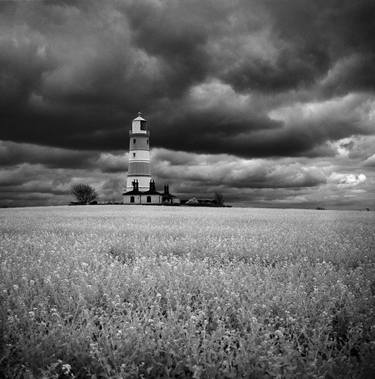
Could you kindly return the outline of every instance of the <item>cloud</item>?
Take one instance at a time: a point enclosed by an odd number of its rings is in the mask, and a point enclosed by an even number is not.
[[[330,173],[318,171],[317,159],[328,161],[338,174],[359,176],[359,166],[368,180],[357,185],[372,186],[371,174],[375,118],[375,53],[373,45],[375,6],[372,0],[331,2],[302,0],[268,1],[261,0],[207,1],[190,0],[182,2],[151,0],[108,1],[66,1],[6,2],[0,3],[0,141],[0,165],[6,170],[16,170],[26,164],[53,176],[51,169],[60,169],[74,177],[76,170],[88,170],[81,177],[97,177],[100,188],[120,188],[118,176],[126,170],[127,133],[132,119],[141,109],[151,124],[151,146],[157,148],[155,172],[166,178],[168,168],[178,176],[181,169],[192,176],[179,186],[191,194],[200,186],[219,187],[220,177],[226,190],[233,181],[232,195],[245,188],[276,188],[289,199],[295,195],[284,192],[288,188],[312,188],[339,183],[327,183]],[[203,156],[214,175],[198,162]],[[309,194],[305,194],[297,199],[309,201]],[[195,168],[202,173],[193,175]]]
[[[98,159],[96,160],[95,165],[98,168],[103,172],[115,173],[118,172],[123,172],[127,171],[128,167],[128,156],[123,154],[115,155],[116,154],[105,153],[101,153]]]
[[[107,172],[103,173],[100,169],[94,169],[90,170],[79,168],[50,168],[40,164],[22,164],[16,166],[0,168],[0,206],[14,206],[37,205],[60,204],[64,205],[73,200],[70,190],[71,186],[76,183],[85,183],[93,186],[97,191],[101,200],[120,200],[122,191],[125,181],[125,176]]]
[[[27,164],[42,165],[47,168],[59,168],[82,169],[99,170],[103,172],[113,173],[120,172],[126,172],[128,165],[128,155],[123,153],[118,154],[110,153],[104,153],[92,151],[82,151],[44,146],[22,143],[16,143],[8,141],[0,141],[0,167],[11,167],[17,165]]]
[[[351,55],[340,58],[334,64],[328,71],[321,81],[322,90],[328,94],[333,93],[340,94],[344,94],[350,91],[363,91],[374,90],[375,86],[375,69],[373,63],[375,59],[374,52],[368,51],[361,53],[354,53]]]
[[[369,167],[375,167],[375,154],[373,154],[373,155],[367,158],[363,163],[364,166]]]
[[[313,127],[312,132],[316,131],[317,134],[323,134],[331,140],[337,140],[353,134],[371,134],[375,132],[374,123],[375,96],[369,96],[366,94],[351,94],[345,96],[317,102],[296,103],[290,106],[273,109],[269,114],[272,119],[282,121],[287,125],[300,127],[305,129]]]
[[[338,184],[340,186],[356,186],[366,181],[366,177],[363,173],[359,174],[346,174],[333,172],[328,179],[329,182],[332,183]]]
[[[306,158],[298,163],[293,158],[275,159],[246,159],[226,154],[200,154],[174,151],[165,149],[152,149],[152,169],[158,188],[161,189],[163,184],[169,183],[173,192],[184,198],[189,198],[195,195],[211,197],[215,191],[223,192],[228,202],[255,204],[281,204],[293,206],[312,206],[323,203],[319,199],[325,198],[333,200],[338,197],[353,195],[352,189],[362,190],[361,194],[364,198],[373,181],[372,176],[368,177],[362,173],[343,173],[336,170],[340,167],[335,166],[335,157],[324,160],[317,158]],[[71,200],[70,189],[73,183],[86,183],[95,187],[101,200],[121,200],[121,193],[125,183],[126,176],[127,156],[123,154],[97,153],[90,160],[91,169],[82,168],[80,164],[73,167],[57,168],[49,165],[50,160],[45,157],[45,163],[17,163],[0,168],[0,205],[68,204]],[[37,152],[39,146],[27,146],[32,151]]]
[[[89,7],[83,2],[25,2],[3,8],[1,18],[3,22],[0,44],[0,66],[4,69],[0,86],[7,109],[0,116],[3,125],[1,139],[69,148],[110,151],[124,148],[121,139],[133,115],[141,108],[147,113],[155,126],[153,137],[155,146],[201,152],[227,152],[244,156],[309,155],[312,148],[325,142],[323,137],[315,141],[304,142],[302,136],[280,132],[273,136],[252,134],[254,130],[281,128],[280,124],[267,116],[301,92],[317,86],[329,87],[332,94],[342,95],[343,77],[351,79],[344,85],[347,93],[371,89],[373,58],[370,47],[371,23],[359,22],[375,12],[370,1],[345,2],[338,8],[325,3],[317,5],[307,1],[287,1],[282,4],[258,1],[239,1],[237,5],[224,2],[207,2],[189,1],[182,4],[139,0],[120,2],[95,2]],[[196,135],[198,129],[205,132],[219,133],[217,141],[206,135],[199,139]],[[361,37],[357,45],[344,27],[350,19],[352,34]],[[175,136],[182,131],[186,137],[185,145]],[[332,124],[352,121],[332,118]],[[223,137],[228,139],[228,150]]]
[[[32,144],[21,143],[16,143],[8,141],[0,141],[0,166],[11,166],[17,164],[28,163],[35,164],[39,163],[51,168],[91,168],[91,161],[95,155],[93,152],[72,150],[52,147],[41,146]]]
[[[164,150],[160,154],[156,154],[155,157],[164,157],[164,159],[156,161],[153,173],[161,179],[167,178],[176,182],[197,182],[207,186],[223,186],[233,188],[277,188],[300,187],[310,187],[317,186],[325,182],[326,178],[323,172],[318,167],[309,167],[293,162],[286,162],[278,163],[271,160],[266,160],[258,159],[250,160],[242,159],[227,155],[195,155],[193,159],[186,157],[185,152],[181,154],[180,159],[174,157],[170,162]],[[174,153],[175,156],[180,154]]]

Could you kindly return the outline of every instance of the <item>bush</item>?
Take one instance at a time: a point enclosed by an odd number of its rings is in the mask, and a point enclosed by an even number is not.
[[[71,187],[71,192],[73,196],[75,196],[79,204],[90,204],[90,203],[94,204],[94,202],[97,197],[97,195],[95,189],[89,185],[85,184],[76,184]]]

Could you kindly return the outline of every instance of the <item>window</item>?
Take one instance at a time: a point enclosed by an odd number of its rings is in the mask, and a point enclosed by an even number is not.
[[[134,137],[133,142],[134,145],[136,143],[136,139]]]
[[[136,153],[133,153],[133,157],[136,157]]]
[[[131,196],[130,198],[130,202],[133,203],[134,203],[135,199],[134,196]]]
[[[151,196],[147,196],[147,203],[151,203]]]

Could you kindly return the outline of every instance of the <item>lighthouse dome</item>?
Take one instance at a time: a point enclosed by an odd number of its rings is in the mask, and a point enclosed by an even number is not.
[[[140,112],[138,112],[138,116],[132,121],[145,121],[147,120],[142,117],[142,113]]]

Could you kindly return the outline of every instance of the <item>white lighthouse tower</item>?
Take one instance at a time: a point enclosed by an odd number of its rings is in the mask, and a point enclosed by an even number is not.
[[[142,204],[146,205],[169,204],[179,204],[180,200],[169,192],[169,185],[164,185],[164,192],[160,193],[156,190],[156,186],[151,174],[150,147],[150,133],[147,125],[147,121],[138,112],[138,117],[133,120],[131,129],[129,132],[129,157],[128,172],[125,190],[123,194],[123,204]]]
[[[171,195],[169,194],[163,194],[156,191],[156,186],[151,174],[150,149],[150,133],[147,125],[147,121],[138,112],[138,117],[133,120],[131,129],[129,132],[129,157],[128,172],[125,191],[123,194],[123,204],[162,204],[164,199],[168,200]]]
[[[150,150],[149,136],[150,136],[149,130],[147,126],[147,121],[142,117],[139,111],[138,117],[133,120],[131,129],[129,132],[129,160],[127,180],[126,187],[126,191],[130,191],[134,188],[133,183],[136,182],[139,191],[145,191],[149,190],[150,182],[152,179],[151,173]]]

